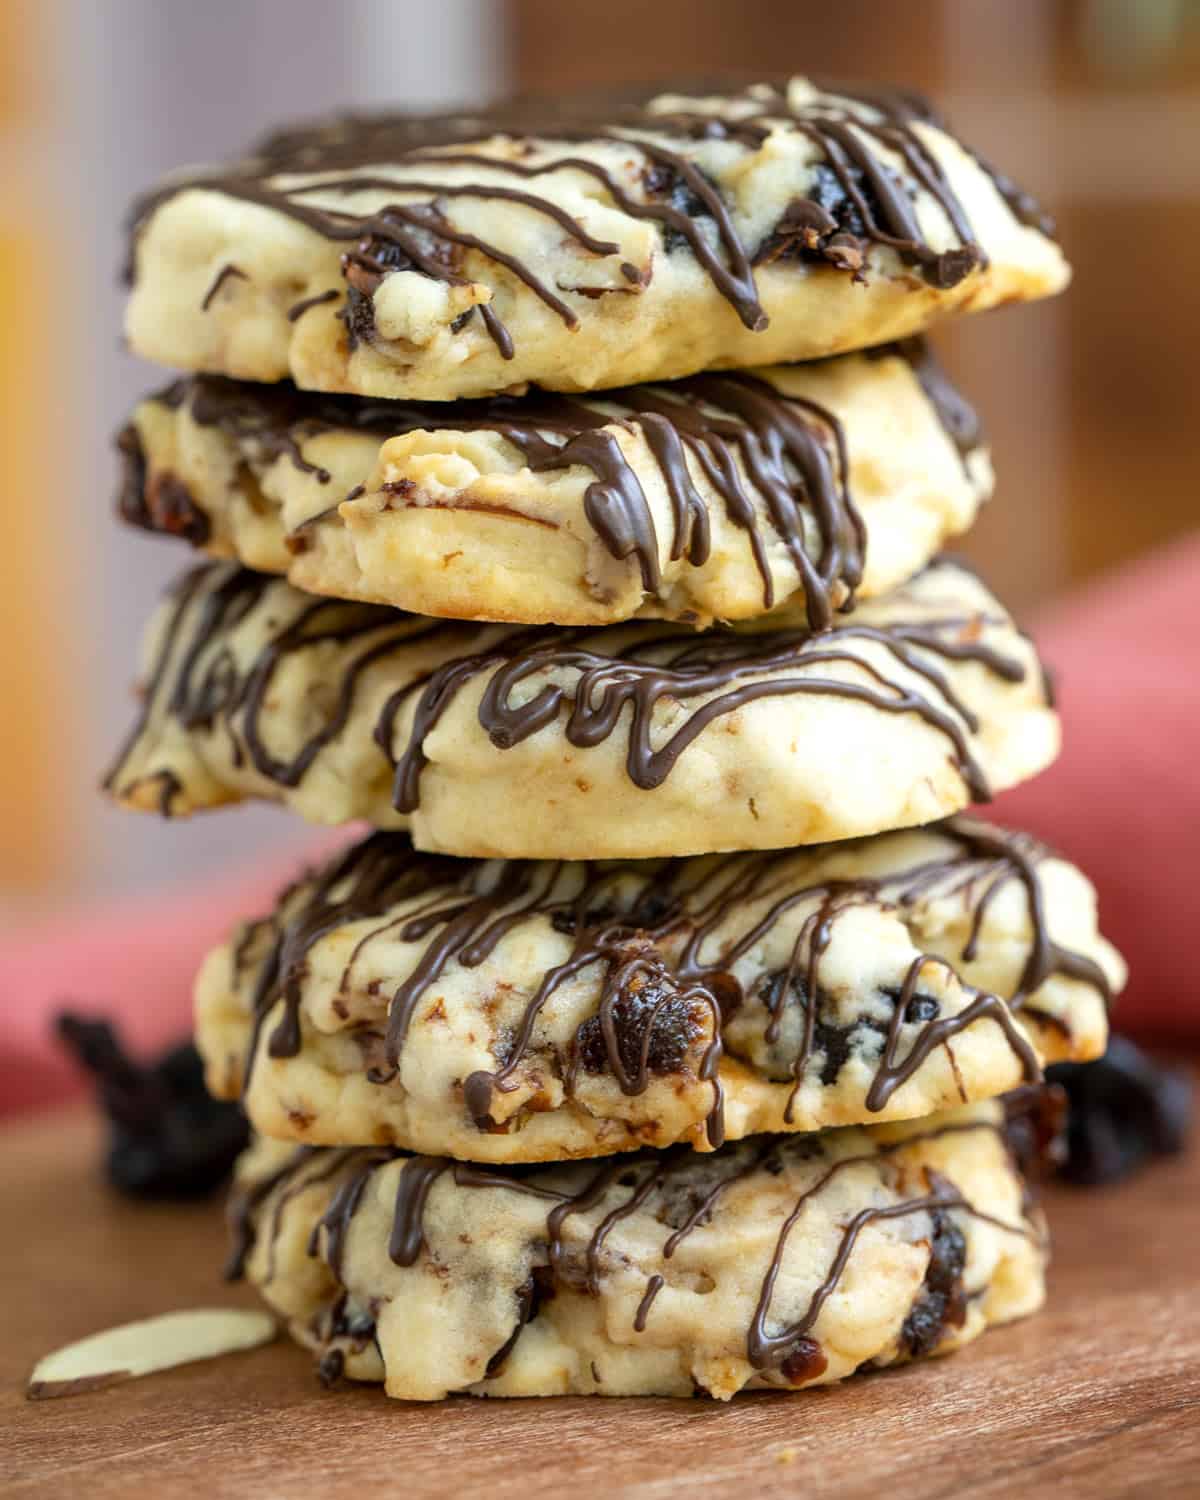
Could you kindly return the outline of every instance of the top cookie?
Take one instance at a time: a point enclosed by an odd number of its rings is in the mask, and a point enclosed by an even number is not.
[[[1070,272],[1034,202],[950,136],[923,102],[909,95],[834,94],[800,79],[703,97],[660,96],[639,107],[574,121],[505,115],[428,120],[399,116],[356,118],[276,134],[233,166],[174,177],[138,204],[134,215],[128,336],[137,353],[177,366],[267,382],[290,376],[304,388],[384,397],[442,400],[512,391],[528,382],[574,392],[686,375],[705,369],[808,359],[883,343],[923,329],[950,312],[1049,295],[1065,286]]]

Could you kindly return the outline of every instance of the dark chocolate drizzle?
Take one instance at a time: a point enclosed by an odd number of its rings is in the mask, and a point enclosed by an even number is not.
[[[245,272],[232,263],[226,263],[218,272],[202,300],[200,305],[202,311],[208,311],[218,293],[229,279],[248,280]]]
[[[257,1214],[261,1206],[274,1191],[286,1183],[290,1189],[299,1170],[316,1155],[316,1148],[301,1146],[275,1170],[231,1194],[225,1215],[232,1245],[222,1274],[228,1280],[240,1280],[244,1274],[247,1261],[258,1240]]]
[[[781,1365],[802,1341],[806,1342],[828,1298],[837,1287],[863,1230],[873,1223],[908,1217],[921,1212],[929,1213],[935,1225],[952,1209],[976,1214],[972,1206],[953,1184],[927,1168],[930,1192],[886,1206],[871,1206],[858,1211],[847,1223],[828,1273],[812,1294],[805,1312],[794,1322],[771,1332],[769,1325],[770,1307],[778,1274],[782,1268],[787,1242],[807,1203],[842,1170],[876,1159],[873,1155],[843,1158],[833,1163],[811,1188],[801,1195],[780,1230],[773,1256],[763,1281],[747,1342],[749,1362],[758,1370]],[[1001,1223],[1001,1227],[1029,1235],[1029,1229]],[[1000,1223],[984,1214],[976,1215],[991,1222]]]
[[[540,177],[567,169],[589,176],[619,210],[657,226],[664,254],[691,254],[748,330],[761,331],[769,322],[758,296],[755,266],[782,259],[813,262],[861,279],[871,247],[890,247],[934,288],[952,288],[987,261],[946,174],[920,134],[935,118],[923,101],[899,92],[827,94],[794,109],[784,88],[766,84],[727,95],[739,112],[729,119],[705,111],[698,99],[670,113],[647,102],[613,112],[607,121],[568,120],[561,112],[500,109],[475,117],[358,116],[277,133],[261,142],[253,156],[229,169],[172,181],[134,204],[128,265],[135,265],[137,238],[156,208],[178,193],[197,185],[276,210],[346,248],[341,260],[347,300],[342,313],[350,345],[377,337],[371,298],[384,276],[407,269],[452,286],[465,285],[481,273],[463,274],[468,255],[503,268],[571,328],[581,313],[522,258],[455,226],[451,211],[459,198],[510,203],[548,220],[592,257],[620,256],[619,244],[600,239],[537,187]],[[804,136],[818,155],[807,197],[797,196],[759,246],[744,244],[724,194],[697,167],[694,148],[701,140],[722,139],[753,153],[779,128]],[[614,171],[573,149],[594,142],[612,142],[641,159],[640,182],[619,180]],[[919,191],[928,192],[950,225],[956,245],[936,252],[921,230],[914,202]],[[314,205],[314,193],[341,198],[367,190],[404,194],[370,213]],[[512,358],[512,339],[493,306],[485,303],[464,315],[456,330],[468,327],[476,310],[502,357]],[[985,165],[1006,203],[1023,223],[1040,223],[1033,201]],[[628,291],[641,290],[643,274],[623,260],[617,267]],[[479,168],[478,181],[449,180],[438,167]],[[498,137],[515,145],[507,157],[488,153],[487,142]]]
[[[1024,665],[982,642],[979,617],[950,616],[915,623],[843,624],[819,633],[792,629],[750,635],[715,630],[702,634],[673,635],[648,629],[645,640],[612,657],[592,649],[600,633],[557,629],[515,632],[475,655],[461,655],[436,668],[425,681],[398,689],[381,711],[375,738],[395,764],[393,804],[403,814],[419,807],[425,741],[457,694],[476,676],[488,677],[478,712],[479,723],[497,749],[507,751],[561,718],[566,741],[579,748],[593,748],[623,727],[628,736],[626,770],[633,785],[648,791],[663,784],[686,749],[711,723],[759,699],[803,695],[836,697],[865,704],[884,714],[915,715],[943,735],[974,802],[990,800],[990,786],[967,741],[979,722],[957,694],[937,661],[970,660],[1010,683],[1024,680]],[[893,664],[917,675],[919,683],[907,683],[849,649],[854,641],[882,646]],[[685,713],[669,738],[654,744],[655,713],[665,701]],[[830,675],[792,675],[799,668],[849,666],[861,671],[866,682]],[[417,700],[407,740],[398,743],[397,721],[411,699]],[[521,702],[516,698],[525,683],[545,677],[545,686]],[[570,690],[557,684],[563,673],[576,680]]]
[[[793,1385],[815,1380],[827,1366],[823,1349],[810,1335],[826,1302],[839,1285],[861,1234],[870,1224],[928,1215],[929,1265],[901,1337],[902,1353],[919,1356],[938,1346],[946,1326],[960,1326],[966,1309],[963,1279],[965,1240],[958,1220],[971,1217],[1040,1244],[1041,1233],[1028,1222],[1011,1223],[975,1209],[954,1183],[926,1166],[914,1193],[906,1193],[906,1170],[893,1159],[916,1145],[948,1135],[984,1131],[1005,1135],[1003,1121],[974,1120],[947,1124],[831,1161],[798,1197],[782,1224],[762,1281],[746,1343],[747,1359],[757,1373],[776,1372]],[[364,1148],[337,1154],[342,1179],[311,1234],[308,1253],[321,1256],[343,1286],[345,1243],[372,1174],[399,1160],[388,1252],[396,1265],[414,1266],[426,1251],[424,1211],[432,1184],[446,1174],[458,1189],[489,1188],[532,1197],[547,1204],[544,1238],[534,1249],[539,1259],[526,1282],[515,1289],[515,1328],[487,1364],[488,1378],[499,1372],[522,1331],[558,1285],[592,1296],[599,1294],[608,1237],[621,1221],[642,1209],[669,1229],[677,1221],[672,1202],[693,1203],[696,1191],[687,1182],[697,1158],[687,1150],[652,1151],[587,1166],[584,1184],[573,1192],[554,1184],[554,1167],[483,1168],[445,1158],[414,1156],[392,1149]],[[779,1329],[770,1327],[771,1302],[791,1234],[810,1203],[841,1173],[873,1165],[897,1201],[863,1208],[844,1225],[835,1255],[799,1319]],[[686,1237],[711,1221],[722,1195],[761,1171],[778,1178],[791,1160],[807,1161],[820,1137],[765,1137],[727,1150],[729,1167],[664,1242],[662,1256],[668,1262]],[[301,1148],[279,1171],[244,1191],[233,1218],[252,1222],[267,1198],[312,1158]],[[667,1278],[658,1271],[649,1277],[634,1318],[634,1331],[643,1333]],[[581,1248],[565,1238],[568,1219],[605,1207]],[[279,1212],[274,1213],[272,1232],[278,1233]]]
[[[687,1073],[714,1085],[707,1133],[714,1146],[724,1137],[719,1071],[727,1022],[753,1003],[762,1010],[762,1040],[776,1049],[786,1007],[799,1007],[805,1020],[795,1052],[778,1064],[794,1085],[786,1116],[811,1069],[833,1084],[854,1042],[877,1061],[865,1104],[879,1112],[936,1049],[978,1023],[998,1025],[1028,1080],[1040,1076],[1035,1052],[1014,1017],[1050,975],[1063,975],[1091,985],[1109,1002],[1107,977],[1092,959],[1054,943],[1048,932],[1038,865],[1048,852],[1028,837],[953,818],[934,827],[947,846],[938,856],[874,877],[803,884],[780,873],[791,851],[629,864],[468,862],[414,852],[405,834],[376,833],[284,897],[276,914],[248,930],[234,958],[240,976],[252,948],[261,953],[253,983],[254,1026],[247,1059],[247,1082],[267,1018],[283,1003],[266,1045],[272,1057],[294,1056],[302,1049],[301,1006],[309,953],[322,936],[345,924],[379,919],[360,936],[344,967],[338,991],[351,992],[355,968],[376,938],[424,945],[407,976],[392,992],[384,1042],[387,1067],[370,1075],[380,1085],[392,1083],[416,1008],[452,965],[476,968],[520,925],[541,917],[571,942],[567,956],[547,970],[513,1030],[505,1058],[493,1071],[472,1073],[462,1085],[465,1108],[481,1130],[499,1129],[490,1113],[494,1091],[515,1087],[514,1074],[533,1048],[538,1017],[561,985],[590,969],[600,976],[595,1014],[581,1022],[567,1057],[556,1060],[568,1096],[576,1090],[580,1070],[608,1070],[626,1094],[641,1094],[653,1078]],[[924,900],[961,895],[974,911],[963,959],[974,956],[990,902],[1014,880],[1025,892],[1033,935],[1017,991],[1008,999],[977,991],[957,1015],[942,1016],[938,1000],[918,987],[930,965],[954,972],[946,959],[925,953],[914,960],[902,985],[880,997],[892,1007],[887,1026],[861,1019],[848,1027],[831,1022],[820,964],[839,914],[867,903],[903,911]],[[731,971],[794,907],[811,904],[785,968],[739,981]],[[742,908],[748,912],[743,925],[715,936]],[[1039,1023],[1051,1021],[1033,1003],[1027,1012]]]
[[[1006,682],[1023,681],[1026,667],[983,639],[989,616],[952,614],[874,625],[846,623],[820,633],[798,628],[759,633],[722,630],[677,634],[669,626],[641,625],[635,642],[604,656],[605,630],[530,629],[460,626],[375,606],[320,599],[306,603],[288,624],[276,626],[252,663],[240,672],[224,639],[278,581],[219,563],[194,570],[178,587],[137,725],[104,783],[111,788],[155,705],[186,728],[211,729],[220,721],[230,736],[236,759],[246,754],[259,774],[285,788],[297,787],[321,750],[341,734],[349,722],[360,677],[367,667],[434,631],[447,639],[444,663],[393,693],[381,709],[373,737],[394,770],[393,804],[404,814],[419,807],[425,741],[453,699],[474,677],[487,675],[478,721],[497,750],[508,750],[559,719],[569,744],[588,749],[618,733],[627,736],[626,767],[633,785],[648,791],[662,784],[690,744],[713,722],[759,699],[801,695],[834,697],[868,705],[884,715],[914,715],[941,734],[973,800],[988,801],[991,788],[969,745],[979,721],[951,684],[942,664],[969,660]],[[297,653],[335,643],[344,648],[333,711],[289,761],[277,758],[266,744],[259,720],[279,666]],[[667,701],[676,712],[676,725],[667,739],[655,744],[656,712]],[[859,641],[881,646],[897,675],[852,650]],[[411,700],[415,704],[407,737],[401,740],[398,721]],[[551,677],[523,702],[516,696],[527,684]],[[575,678],[570,690],[553,679]]]
[[[251,386],[214,377],[196,377],[173,385],[155,398],[173,407],[186,406],[194,422],[223,429],[235,442],[253,445],[266,463],[284,453],[298,469],[328,484],[330,475],[304,458],[303,443],[327,430],[348,429],[387,437],[417,430],[495,430],[516,448],[534,474],[582,466],[596,476],[583,496],[586,518],[612,557],[635,557],[646,593],[661,591],[660,543],[646,494],[611,428],[639,430],[653,456],[669,497],[673,521],[668,556],[702,566],[711,555],[709,508],[693,477],[701,474],[717,493],[732,524],[744,531],[762,582],[764,610],[778,602],[759,510],[784,543],[804,591],[810,628],[821,631],[832,623],[835,609],[850,610],[863,572],[867,534],[849,488],[849,457],[844,429],[832,412],[810,399],[785,396],[765,379],[735,371],[612,391],[590,398],[539,393],[434,406],[427,403],[375,402],[300,393],[290,386]],[[902,355],[909,363],[963,459],[982,441],[978,421],[921,339],[877,351]],[[145,463],[133,428],[118,440],[128,459],[121,514],[138,525],[181,533],[200,544],[207,540],[207,523],[195,536],[149,499]],[[306,530],[332,514],[336,505],[304,525]]]
[[[954,385],[924,339],[912,336],[893,345],[865,351],[868,358],[878,358],[897,353],[908,360],[944,431],[956,448],[965,469],[969,474],[968,460],[987,440],[978,414]]]
[[[261,774],[283,786],[297,787],[319,752],[341,733],[349,719],[360,675],[373,663],[407,646],[417,635],[437,628],[440,623],[402,615],[397,611],[324,599],[314,600],[270,640],[247,671],[240,676],[229,647],[223,644],[204,660],[214,641],[233,629],[259,604],[270,579],[246,570],[209,564],[194,568],[176,584],[170,595],[171,609],[135,724],[102,784],[110,791],[121,779],[122,767],[157,708],[174,718],[185,729],[210,729],[220,721],[226,727],[237,763],[246,755]],[[279,667],[287,659],[308,648],[335,643],[348,647],[365,638],[369,642],[344,665],[331,716],[289,761],[274,756],[261,730],[261,715]],[[168,816],[178,787],[171,776],[164,783],[161,811]],[[185,636],[184,625],[194,613],[191,632]]]
[[[210,580],[210,567],[202,566],[191,570],[174,583],[168,595],[171,607],[155,663],[141,693],[141,706],[128,735],[102,782],[104,790],[112,790],[119,779],[122,766],[146,729],[155,706],[165,694],[174,694],[167,675],[190,608],[202,595],[203,586]],[[170,816],[173,799],[180,789],[174,772],[164,771],[157,776],[160,784],[159,811],[165,817]]]
[[[302,299],[294,304],[288,309],[287,316],[288,321],[293,323],[299,320],[305,313],[313,308],[338,300],[340,293],[334,288],[330,288],[324,292]]]

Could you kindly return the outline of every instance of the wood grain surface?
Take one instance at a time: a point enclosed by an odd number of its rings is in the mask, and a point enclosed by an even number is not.
[[[989,1334],[962,1354],[800,1395],[751,1394],[731,1403],[582,1399],[493,1403],[461,1397],[431,1407],[388,1402],[376,1388],[320,1389],[306,1354],[284,1343],[75,1397],[31,1404],[21,1390],[33,1361],[64,1342],[118,1322],[171,1309],[248,1300],[217,1280],[224,1238],[216,1204],[170,1207],[124,1203],[106,1190],[96,1171],[97,1127],[78,1115],[20,1125],[0,1134],[0,1274],[4,1303],[0,1359],[0,1497],[277,1497],[339,1500],[350,1495],[528,1500],[737,1495],[974,1497],[1196,1497],[1200,1492],[1200,1156],[1158,1165],[1133,1184],[1097,1192],[1055,1190],[1048,1201],[1057,1250],[1048,1309],[1031,1321]]]

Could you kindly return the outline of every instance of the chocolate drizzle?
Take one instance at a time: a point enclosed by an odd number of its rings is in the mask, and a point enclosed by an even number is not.
[[[313,308],[338,300],[339,292],[334,287],[323,292],[307,297],[295,303],[288,309],[287,318],[289,322],[296,323],[305,313]]]
[[[300,471],[328,484],[331,475],[304,458],[303,443],[329,430],[368,432],[384,438],[419,430],[495,431],[516,448],[532,473],[545,474],[581,466],[595,475],[584,494],[584,512],[594,531],[613,558],[636,558],[643,588],[651,596],[662,590],[662,545],[637,469],[617,439],[622,430],[641,433],[669,496],[672,530],[665,554],[700,567],[712,552],[709,502],[697,485],[701,477],[715,491],[731,524],[745,532],[762,584],[764,610],[778,602],[761,515],[784,544],[803,591],[812,630],[828,628],[837,609],[850,610],[864,570],[865,527],[851,495],[846,434],[834,413],[808,398],[785,395],[766,380],[742,371],[614,390],[589,398],[536,393],[443,405],[346,399],[296,392],[291,386],[252,387],[215,377],[197,377],[175,384],[155,399],[173,407],[184,406],[195,423],[219,428],[267,463],[282,454]],[[909,362],[949,435],[965,458],[981,442],[979,423],[921,340],[914,339],[878,352],[898,354]],[[180,533],[200,544],[207,540],[207,516],[194,533],[150,501],[145,461],[131,427],[118,440],[128,459],[122,514],[137,524]],[[332,514],[336,505],[304,524],[306,530]]]
[[[827,1159],[784,1217],[764,1274],[746,1342],[746,1357],[757,1374],[776,1372],[788,1383],[802,1384],[820,1377],[828,1360],[812,1333],[824,1306],[841,1281],[863,1231],[873,1224],[925,1216],[929,1260],[922,1286],[900,1337],[906,1355],[926,1354],[938,1345],[946,1325],[959,1326],[965,1315],[965,1240],[958,1220],[968,1216],[1040,1244],[1040,1235],[1028,1222],[1012,1223],[978,1211],[953,1183],[929,1167],[919,1169],[915,1192],[909,1192],[903,1152],[946,1135],[980,1131],[1004,1134],[1004,1122],[981,1119],[947,1124],[830,1160],[825,1142],[839,1137],[767,1137],[732,1148],[712,1161],[717,1180],[662,1243],[662,1260],[668,1263],[686,1238],[711,1221],[722,1196],[761,1172],[774,1179],[823,1151]],[[388,1254],[399,1267],[412,1267],[427,1253],[424,1219],[430,1188],[445,1174],[457,1189],[486,1189],[516,1193],[546,1203],[544,1238],[532,1245],[537,1260],[526,1282],[515,1289],[515,1329],[487,1363],[487,1378],[498,1373],[525,1327],[559,1285],[592,1297],[599,1295],[608,1256],[607,1241],[620,1223],[638,1212],[670,1229],[677,1219],[676,1203],[695,1203],[695,1155],[685,1150],[652,1151],[572,1169],[584,1179],[573,1191],[555,1180],[561,1168],[481,1168],[468,1163],[367,1148],[338,1154],[341,1180],[310,1236],[309,1254],[321,1256],[344,1287],[344,1244],[373,1173],[398,1161]],[[790,1237],[809,1205],[844,1173],[872,1167],[895,1200],[862,1208],[843,1226],[833,1258],[800,1317],[783,1327],[771,1328],[771,1306]],[[282,1169],[244,1191],[238,1215],[252,1219],[269,1197],[312,1158],[301,1149]],[[669,1276],[657,1271],[649,1277],[634,1318],[634,1332],[643,1333]],[[579,1215],[597,1215],[586,1236],[568,1237],[567,1222]],[[624,1251],[616,1249],[617,1262],[627,1264]]]
[[[151,713],[168,714],[186,729],[211,730],[220,722],[231,737],[235,764],[245,754],[259,774],[283,788],[296,788],[320,752],[346,730],[365,669],[435,632],[446,640],[443,662],[415,681],[399,663],[404,684],[385,701],[373,737],[394,771],[393,805],[404,814],[418,808],[426,740],[458,693],[476,677],[486,676],[477,719],[496,750],[507,751],[558,720],[568,744],[589,749],[618,734],[626,738],[626,769],[634,786],[649,791],[665,782],[683,753],[709,725],[759,699],[822,695],[866,705],[884,715],[913,715],[941,734],[973,800],[988,800],[991,789],[969,743],[979,722],[944,670],[945,663],[972,662],[1006,683],[1025,679],[1025,663],[987,643],[987,626],[1005,624],[1003,617],[915,609],[913,621],[898,618],[877,625],[846,623],[819,634],[799,628],[758,633],[721,630],[683,634],[649,623],[613,631],[456,626],[384,608],[323,599],[306,602],[284,622],[262,611],[267,638],[250,663],[239,668],[227,639],[253,610],[284,586],[259,574],[215,564],[188,575],[162,632],[142,716],[105,783],[112,788]],[[333,706],[324,721],[287,760],[269,750],[260,717],[281,664],[299,652],[338,646]],[[663,738],[663,706],[670,705],[672,728]],[[409,705],[413,709],[404,731],[399,727]]]
[[[659,1292],[665,1284],[665,1280],[661,1275],[656,1273],[648,1281],[646,1290],[638,1306],[633,1325],[636,1332],[644,1332],[651,1307]]]
[[[976,828],[972,836],[975,849],[984,857],[1003,858],[1009,863],[1013,875],[1024,887],[1033,940],[1017,989],[1010,1003],[1019,1008],[1052,975],[1061,975],[1095,987],[1111,1009],[1112,995],[1103,969],[1088,956],[1066,949],[1051,938],[1045,916],[1044,897],[1036,866],[1044,851],[1028,834],[1006,834],[994,829]],[[970,937],[961,957],[968,962],[975,957],[989,905],[999,892],[1002,882],[994,881],[983,893],[976,907]]]
[[[812,1070],[832,1085],[851,1051],[874,1062],[865,1108],[879,1112],[936,1049],[977,1024],[994,1023],[1029,1079],[1039,1076],[1036,1054],[1013,1017],[1046,979],[1059,974],[1092,985],[1109,1001],[1108,980],[1094,961],[1051,940],[1037,867],[1047,852],[1027,837],[952,818],[934,828],[944,846],[933,856],[869,877],[804,881],[785,873],[791,852],[619,864],[460,861],[415,853],[404,835],[376,833],[284,898],[278,914],[253,928],[238,949],[243,969],[252,945],[261,952],[253,987],[254,1026],[247,1063],[248,1079],[266,1018],[283,1002],[267,1048],[272,1057],[296,1056],[302,1045],[300,1014],[309,953],[323,936],[350,923],[373,921],[359,937],[339,979],[339,993],[351,993],[357,967],[377,938],[417,945],[411,968],[391,993],[385,1042],[387,1068],[370,1075],[380,1086],[394,1082],[415,1009],[452,967],[478,968],[515,929],[541,918],[570,945],[546,971],[513,1028],[504,1061],[491,1072],[474,1072],[463,1083],[464,1106],[480,1130],[504,1129],[490,1115],[494,1092],[515,1088],[517,1069],[535,1049],[538,1017],[561,986],[590,972],[597,976],[595,1012],[580,1024],[567,1056],[550,1061],[571,1095],[582,1071],[609,1071],[626,1094],[644,1093],[652,1078],[690,1073],[714,1087],[708,1139],[718,1145],[723,1135],[719,1066],[730,1018],[748,1019],[769,1049],[778,1047],[786,1008],[799,1007],[804,1023],[782,1066],[794,1085],[786,1113]],[[1009,999],[968,989],[963,1010],[943,1017],[938,1000],[918,987],[931,965],[955,974],[947,960],[925,953],[913,960],[902,984],[878,997],[890,1006],[890,1022],[837,1022],[822,980],[821,962],[840,914],[869,903],[903,912],[923,901],[961,897],[973,914],[964,959],[975,956],[989,904],[1014,880],[1025,892],[1033,936],[1018,991]],[[771,972],[747,973],[744,962],[796,908],[811,908],[799,923],[788,964]],[[751,1043],[741,1034],[734,1049],[762,1072]]]
[[[422,1222],[425,1203],[430,1189],[447,1166],[446,1159],[426,1156],[415,1156],[405,1161],[398,1186],[393,1225],[388,1248],[389,1257],[396,1265],[407,1266],[414,1264],[424,1247]]]
[[[1006,682],[1022,682],[1026,668],[980,639],[981,619],[950,616],[915,623],[843,624],[820,633],[787,630],[750,635],[712,631],[698,636],[648,632],[645,641],[611,657],[589,648],[600,633],[562,630],[517,631],[476,655],[461,655],[436,668],[424,682],[399,689],[383,707],[375,737],[395,764],[393,804],[401,814],[419,807],[425,741],[455,697],[475,676],[488,676],[477,717],[496,749],[507,751],[561,718],[566,741],[579,748],[594,748],[627,724],[626,771],[633,784],[645,791],[661,786],[687,748],[712,723],[764,697],[830,696],[865,704],[886,715],[915,715],[944,736],[973,801],[990,800],[989,784],[967,741],[979,722],[948,680],[937,659],[975,662]],[[898,676],[852,649],[860,642],[881,647]],[[675,729],[656,745],[661,706],[667,702],[675,712]],[[416,704],[406,742],[399,740],[397,726],[402,709],[415,697]],[[570,690],[561,685],[564,676],[575,679]],[[526,686],[544,679],[532,696]],[[849,666],[866,681],[844,674]],[[828,675],[806,669],[832,667]]]
[[[290,1187],[299,1170],[317,1154],[314,1147],[298,1147],[294,1153],[274,1171],[258,1179],[247,1188],[236,1191],[231,1195],[226,1212],[226,1220],[232,1245],[223,1272],[226,1280],[240,1280],[244,1274],[247,1261],[258,1240],[256,1215],[269,1196],[286,1183]]]
[[[232,263],[227,263],[218,272],[201,302],[201,311],[208,311],[220,290],[229,279],[248,280],[246,273]]]
[[[155,712],[174,718],[185,730],[206,730],[222,722],[228,731],[236,764],[245,756],[262,775],[285,787],[297,787],[320,751],[340,734],[348,723],[360,675],[374,663],[402,649],[438,624],[394,611],[315,598],[273,636],[246,671],[240,674],[231,650],[221,638],[234,630],[259,603],[271,580],[249,571],[218,565],[202,565],[188,573],[174,588],[169,614],[135,725],[102,784],[110,790],[120,782],[123,765]],[[261,731],[261,715],[280,666],[306,649],[334,644],[347,648],[364,639],[368,644],[344,663],[329,717],[289,760],[274,755]],[[168,814],[179,783],[165,772],[162,812]]]
[[[663,254],[692,256],[746,328],[757,332],[767,326],[754,266],[795,256],[861,279],[872,247],[890,248],[935,288],[952,288],[987,261],[946,174],[922,134],[934,118],[926,105],[905,94],[826,93],[795,104],[786,89],[766,84],[725,96],[718,114],[702,101],[649,102],[615,112],[606,122],[500,109],[475,118],[357,117],[276,134],[260,144],[255,155],[229,170],[171,182],[134,205],[130,265],[134,264],[137,238],[157,207],[178,193],[199,186],[274,209],[346,249],[340,260],[348,296],[342,313],[350,345],[377,338],[372,297],[385,276],[407,270],[457,288],[475,281],[488,261],[525,287],[568,328],[575,327],[591,293],[642,289],[648,276],[627,261],[619,243],[597,237],[539,182],[560,172],[586,176],[618,211],[656,226]],[[749,157],[780,131],[803,137],[816,152],[806,196],[796,196],[760,244],[745,244],[732,203],[700,167],[702,142],[725,141]],[[589,258],[616,259],[620,281],[607,288],[580,287],[581,301],[537,273],[530,261],[460,227],[452,216],[456,204],[469,200],[505,203],[546,221]],[[492,303],[484,301],[463,314],[454,332],[468,328],[477,312],[502,357],[512,358],[513,340]],[[920,192],[936,203],[956,243],[936,251],[926,238],[915,207]],[[1036,205],[988,167],[999,193],[1023,223],[1035,223]],[[575,149],[602,143],[618,147],[623,161],[608,165]],[[351,194],[382,194],[380,206],[367,212],[347,207]]]
[[[812,1330],[826,1301],[837,1287],[863,1230],[873,1223],[908,1217],[919,1213],[942,1214],[951,1209],[970,1210],[971,1206],[951,1183],[936,1177],[929,1193],[889,1205],[867,1207],[857,1212],[845,1226],[837,1251],[825,1278],[816,1288],[803,1315],[789,1325],[771,1332],[768,1325],[771,1303],[778,1275],[783,1266],[787,1242],[807,1203],[843,1169],[875,1160],[873,1155],[843,1158],[832,1165],[799,1199],[782,1226],[760,1293],[747,1342],[748,1359],[756,1370],[781,1365]]]
[[[979,416],[953,384],[923,338],[911,337],[896,344],[866,351],[868,359],[898,354],[909,362],[944,431],[954,445],[968,474],[968,458],[984,444],[985,436]]]
[[[204,584],[212,581],[210,568],[202,566],[190,571],[175,583],[169,593],[170,611],[160,642],[159,651],[141,695],[141,706],[129,733],[102,782],[103,789],[111,791],[119,779],[122,766],[147,728],[152,713],[160,702],[174,700],[174,685],[169,682],[169,675],[190,609],[200,601]],[[170,815],[173,800],[180,790],[178,779],[172,771],[165,770],[157,774],[159,785],[159,811],[165,817]],[[207,602],[199,607],[206,612]]]

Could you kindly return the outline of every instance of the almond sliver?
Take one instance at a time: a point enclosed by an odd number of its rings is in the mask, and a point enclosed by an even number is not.
[[[25,1393],[31,1399],[44,1399],[99,1389],[123,1380],[258,1346],[272,1340],[277,1330],[273,1317],[262,1311],[231,1308],[208,1308],[173,1312],[107,1329],[61,1348],[40,1360],[33,1371]]]

